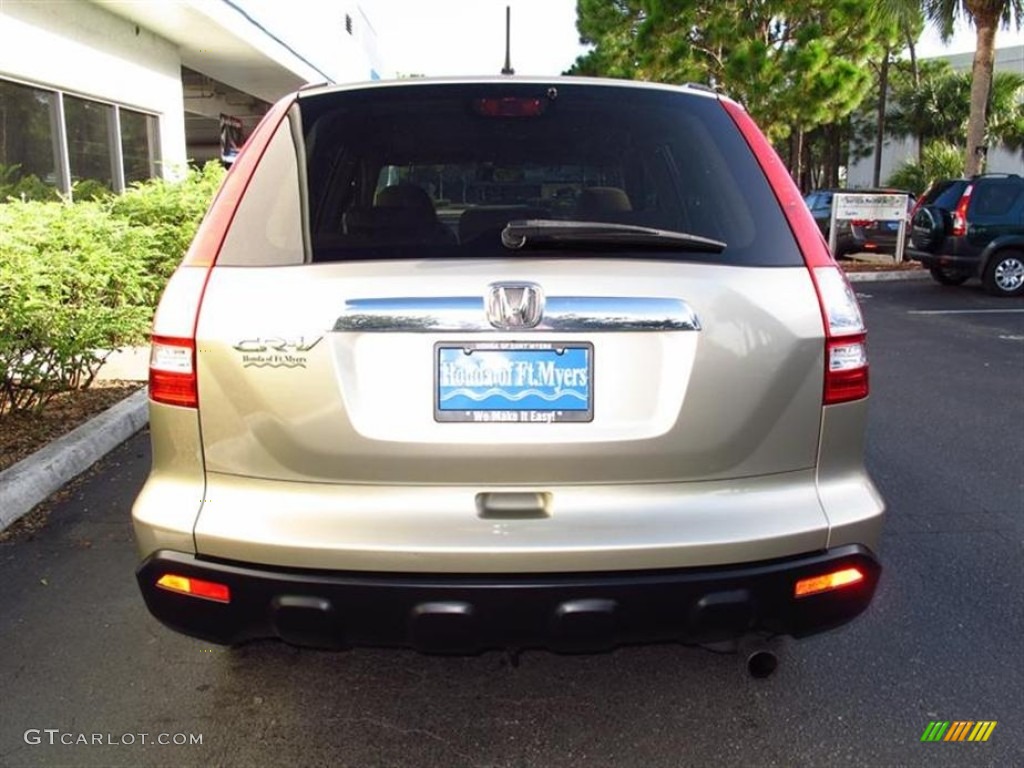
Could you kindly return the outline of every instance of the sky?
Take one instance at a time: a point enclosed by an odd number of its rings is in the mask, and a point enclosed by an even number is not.
[[[916,47],[917,54],[922,57],[929,57],[946,54],[974,52],[976,48],[976,33],[973,27],[961,22],[958,26],[953,37],[948,45],[943,43],[937,31],[930,25],[926,27]],[[1000,28],[996,35],[996,48],[1024,44],[1024,30],[1009,30]]]
[[[499,74],[504,64],[505,48],[505,6],[511,6],[511,41],[512,67],[518,75],[557,75],[568,69],[585,48],[579,45],[575,24],[575,0],[359,0],[377,33],[378,46],[386,69],[393,70],[389,74],[418,74],[431,76]]]
[[[505,24],[505,5],[512,8],[512,66],[518,75],[557,75],[568,69],[585,48],[579,45],[575,24],[575,0],[358,0],[374,27],[386,70],[383,74],[420,74],[429,76],[499,74],[504,62]],[[946,47],[930,27],[925,29],[917,52],[922,57],[974,51],[975,47],[974,29],[961,25],[950,44]],[[997,47],[1024,43],[1024,32],[1001,30],[997,34]]]

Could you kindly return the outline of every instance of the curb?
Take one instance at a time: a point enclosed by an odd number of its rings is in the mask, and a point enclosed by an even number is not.
[[[148,422],[148,390],[143,388],[41,449],[0,473],[0,531],[4,530],[33,508],[142,428]]]
[[[880,271],[858,271],[848,272],[844,271],[849,282],[864,282],[897,281],[929,279],[930,275],[926,270],[902,270]]]

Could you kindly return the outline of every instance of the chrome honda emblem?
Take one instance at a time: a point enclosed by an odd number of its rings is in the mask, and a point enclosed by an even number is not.
[[[544,296],[540,286],[532,283],[497,283],[489,286],[486,296],[486,315],[489,322],[495,328],[506,330],[533,328],[539,324],[543,316]]]

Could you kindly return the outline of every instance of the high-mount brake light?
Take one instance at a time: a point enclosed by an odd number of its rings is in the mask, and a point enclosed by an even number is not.
[[[493,98],[479,98],[474,100],[473,105],[474,110],[477,114],[487,117],[536,117],[544,113],[546,104],[544,99],[532,97],[497,97]]]
[[[973,189],[973,184],[968,184],[965,189],[957,205],[952,217],[952,236],[957,237],[962,237],[966,235],[967,229],[967,213]]]

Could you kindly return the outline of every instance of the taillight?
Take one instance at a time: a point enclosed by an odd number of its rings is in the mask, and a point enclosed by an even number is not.
[[[807,266],[811,271],[816,288],[826,333],[826,365],[823,396],[823,403],[827,405],[861,399],[868,395],[868,372],[865,327],[855,296],[844,275],[833,259],[815,221],[781,159],[744,109],[727,98],[719,101],[740,130],[766,176],[793,233]]]
[[[867,396],[869,391],[868,364],[866,350],[866,331],[861,312],[852,289],[839,267],[817,267],[812,270],[826,331],[824,388],[823,393],[823,403],[829,405],[861,399]]]
[[[169,591],[224,603],[230,602],[230,588],[225,584],[172,574],[165,574],[156,582],[156,586]]]
[[[181,266],[171,276],[157,310],[151,347],[149,381],[149,395],[151,400],[170,405],[195,408],[198,404],[195,347],[194,339],[198,314],[209,273],[210,267]]]
[[[190,338],[171,338],[154,335],[152,339],[149,374],[149,396],[153,401],[175,406],[196,408],[198,404],[194,341]]]
[[[869,220],[865,220],[855,219],[850,221],[852,226],[865,228],[870,226],[873,223]]]
[[[952,236],[957,237],[961,237],[966,235],[967,226],[966,222],[967,218],[967,210],[970,202],[973,186],[969,184],[965,189],[957,205],[952,217]]]

